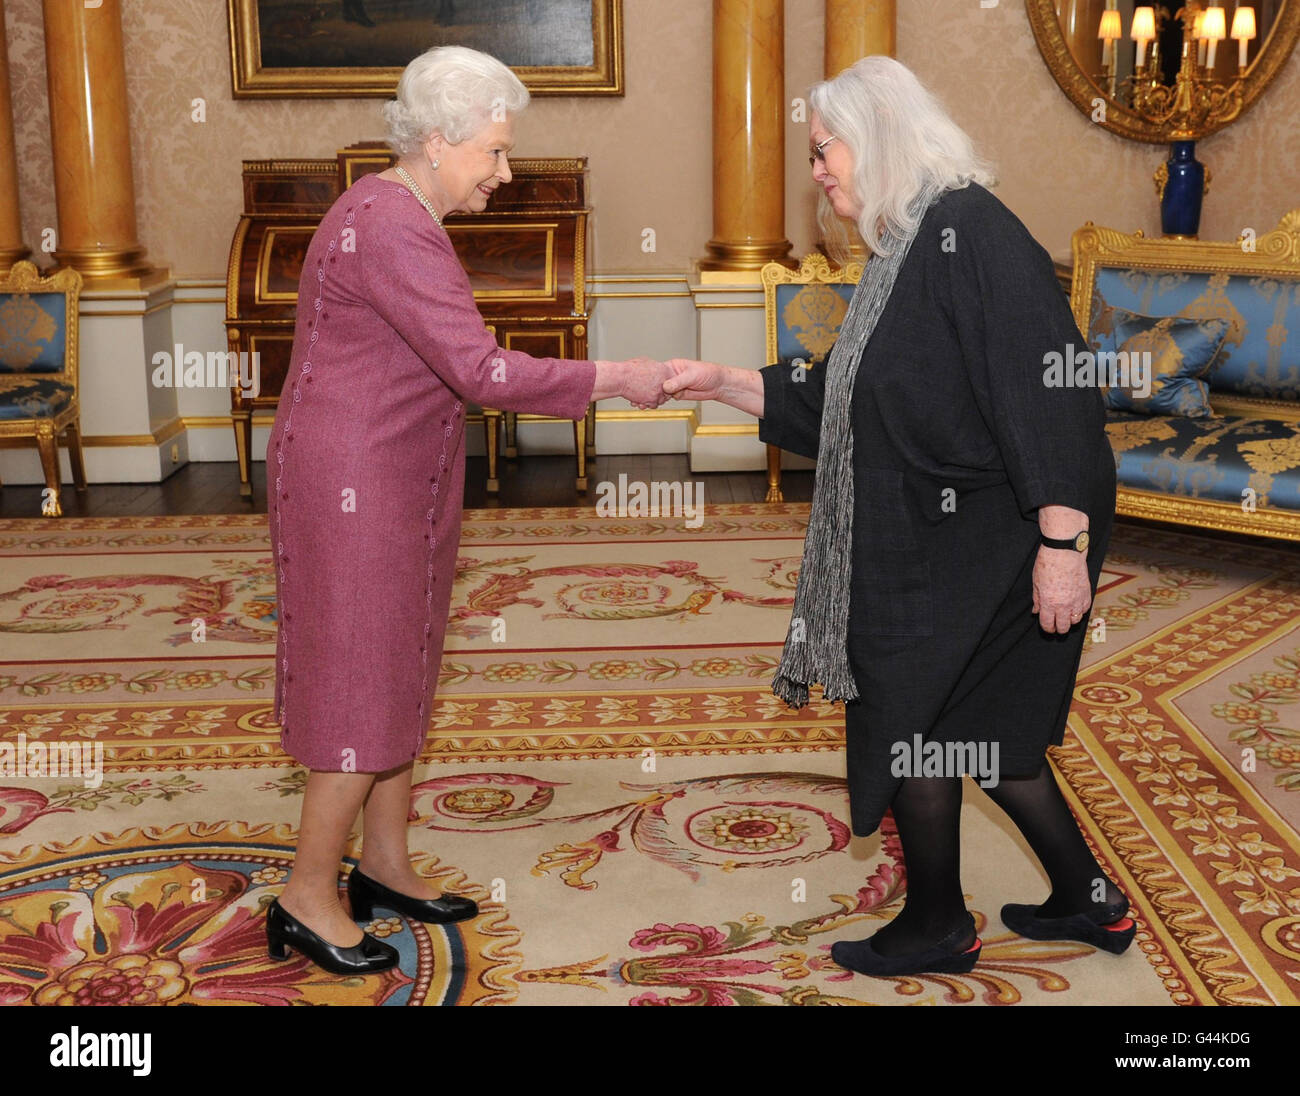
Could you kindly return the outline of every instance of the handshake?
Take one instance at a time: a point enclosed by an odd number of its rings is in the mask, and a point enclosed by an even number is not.
[[[598,372],[597,392],[616,385],[616,389],[594,397],[622,396],[639,409],[657,408],[671,398],[696,401],[722,398],[729,368],[718,364],[684,359],[675,359],[663,362],[642,357],[621,362],[597,362]],[[603,368],[610,376],[611,385],[602,385],[599,372]]]

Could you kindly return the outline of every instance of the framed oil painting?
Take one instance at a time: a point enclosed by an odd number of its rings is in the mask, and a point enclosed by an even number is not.
[[[622,95],[623,89],[622,0],[228,0],[233,92],[235,98],[284,97],[392,97],[402,69],[417,54],[436,45],[462,45],[488,52],[510,65],[533,95]]]

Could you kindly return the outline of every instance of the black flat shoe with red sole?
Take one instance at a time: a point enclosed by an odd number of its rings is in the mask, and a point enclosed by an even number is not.
[[[1136,934],[1136,923],[1126,915],[1129,903],[1125,899],[1122,903],[1107,907],[1090,914],[1077,914],[1065,917],[1045,918],[1037,915],[1035,905],[1007,904],[1001,909],[1001,918],[1005,926],[1025,938],[1036,940],[1072,940],[1088,944],[1113,954],[1121,954],[1130,946]]]

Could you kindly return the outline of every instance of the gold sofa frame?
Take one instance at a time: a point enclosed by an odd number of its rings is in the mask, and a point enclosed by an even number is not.
[[[1088,222],[1071,237],[1074,271],[1071,289],[1071,307],[1081,332],[1088,333],[1097,269],[1101,267],[1196,273],[1222,273],[1255,277],[1276,276],[1291,280],[1300,279],[1300,207],[1285,214],[1276,228],[1256,239],[1253,253],[1242,248],[1244,237],[1232,242],[1207,242],[1184,238],[1146,238],[1141,231],[1129,235]],[[1238,505],[1214,500],[1187,499],[1128,487],[1119,486],[1116,514],[1207,529],[1300,541],[1300,513],[1263,507],[1249,514]],[[1217,392],[1210,388],[1210,403],[1216,414],[1241,415],[1291,422],[1300,422],[1300,401],[1274,400]]]

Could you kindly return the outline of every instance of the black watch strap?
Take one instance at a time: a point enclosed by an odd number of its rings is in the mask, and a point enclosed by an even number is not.
[[[1056,549],[1086,552],[1088,541],[1087,531],[1083,530],[1073,538],[1064,539],[1050,538],[1040,534],[1040,543],[1045,546]]]

